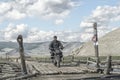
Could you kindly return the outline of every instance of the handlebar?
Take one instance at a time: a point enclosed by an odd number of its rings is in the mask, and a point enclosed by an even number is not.
[[[58,50],[56,49],[62,50],[65,48],[63,47],[61,48],[48,48],[51,50]]]

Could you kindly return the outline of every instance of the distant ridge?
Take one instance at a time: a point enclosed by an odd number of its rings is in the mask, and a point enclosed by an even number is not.
[[[38,56],[36,55],[42,55],[40,56],[44,55],[42,56],[46,55],[50,55],[50,53],[49,46],[50,42],[40,42],[36,43],[24,43],[24,47],[25,53],[28,55],[32,55],[30,56],[34,55]],[[16,55],[15,56],[19,55],[18,52],[18,47],[19,47],[17,43],[15,42],[0,42],[0,55],[3,54],[1,55],[5,55],[5,53],[9,53],[10,56],[14,55],[12,56]],[[70,55],[73,49],[77,48],[82,44],[84,43],[81,42],[62,42],[62,44],[63,44],[65,48],[64,47],[63,54],[66,55]]]

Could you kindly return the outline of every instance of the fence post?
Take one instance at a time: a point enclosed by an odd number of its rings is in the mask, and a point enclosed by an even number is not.
[[[92,39],[94,42],[95,53],[96,59],[96,67],[99,68],[100,67],[99,64],[100,60],[99,59],[99,55],[98,42],[98,36],[97,32],[98,34],[97,29],[97,24],[96,21],[93,25],[94,31],[94,35]]]
[[[21,61],[22,71],[24,74],[27,74],[27,71],[26,66],[24,53],[23,40],[22,35],[20,35],[17,37],[17,41],[19,45],[19,49],[20,57]]]
[[[2,73],[2,64],[0,67],[0,73]]]
[[[71,58],[71,62],[75,61],[74,60],[74,55],[72,55]]]
[[[110,72],[112,68],[111,60],[111,56],[109,56],[111,55],[107,56],[107,67],[105,71],[105,74],[110,74]]]

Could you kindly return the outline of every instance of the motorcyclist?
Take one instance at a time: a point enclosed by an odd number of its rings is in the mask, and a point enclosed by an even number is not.
[[[59,49],[59,50],[64,48],[61,42],[57,40],[57,36],[54,36],[53,38],[53,42],[52,40],[49,46],[50,51],[51,55],[51,57],[52,61],[53,61],[55,53],[54,55],[54,53],[55,49]],[[60,50],[60,58],[64,57],[63,56],[62,52]]]

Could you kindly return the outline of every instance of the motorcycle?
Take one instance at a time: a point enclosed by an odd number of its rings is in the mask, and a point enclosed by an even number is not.
[[[53,64],[58,67],[60,67],[61,58],[63,57],[61,57],[62,55],[61,49],[54,49],[53,53],[54,52]]]

